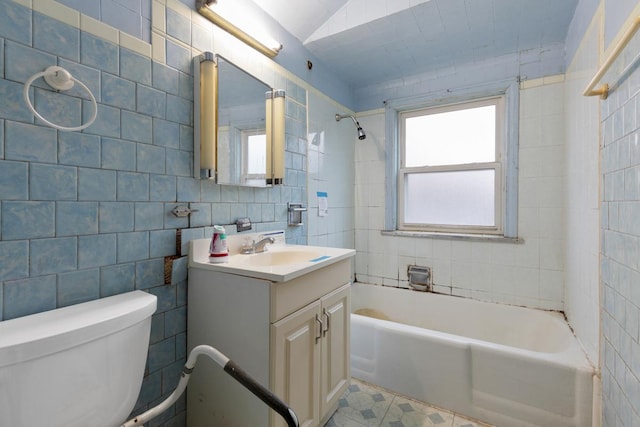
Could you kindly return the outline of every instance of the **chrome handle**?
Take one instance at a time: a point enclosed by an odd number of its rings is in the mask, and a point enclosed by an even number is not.
[[[315,315],[316,324],[318,327],[316,333],[315,340],[316,345],[318,342],[322,337],[323,325],[324,327],[323,323],[318,314]]]
[[[331,315],[326,309],[323,309],[323,316],[325,317],[326,321],[325,326],[322,331],[322,336],[324,337],[328,331],[330,327],[330,323]]]

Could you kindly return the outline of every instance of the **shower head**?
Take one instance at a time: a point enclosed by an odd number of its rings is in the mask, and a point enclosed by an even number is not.
[[[363,141],[366,137],[366,135],[362,128],[358,122],[353,115],[344,115],[336,114],[335,117],[335,121],[339,121],[344,118],[351,118],[353,121],[357,129],[358,135],[358,139]]]

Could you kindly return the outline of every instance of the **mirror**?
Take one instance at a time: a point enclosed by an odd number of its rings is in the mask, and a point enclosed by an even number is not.
[[[267,142],[266,133],[265,93],[270,92],[271,87],[241,69],[217,54],[218,78],[218,115],[217,138],[217,184],[265,187],[266,183]]]

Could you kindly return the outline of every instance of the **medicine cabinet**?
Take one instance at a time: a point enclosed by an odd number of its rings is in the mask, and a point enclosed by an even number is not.
[[[197,57],[194,66],[195,70],[196,102],[194,140],[194,171],[197,178],[215,179],[216,183],[226,185],[262,187],[283,183],[284,173],[284,91],[274,89],[218,54],[206,53]]]

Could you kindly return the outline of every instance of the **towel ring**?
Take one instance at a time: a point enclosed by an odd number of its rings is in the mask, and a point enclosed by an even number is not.
[[[83,83],[72,76],[67,70],[62,67],[56,66],[50,66],[45,71],[37,73],[30,77],[24,84],[23,95],[25,102],[30,111],[39,119],[49,126],[62,131],[80,131],[91,125],[95,120],[97,116],[97,102],[91,90]],[[88,93],[93,104],[94,110],[92,115],[88,122],[76,127],[64,127],[51,122],[46,119],[36,111],[29,98],[29,88],[36,79],[42,77],[50,86],[58,91],[70,90],[76,82]]]

